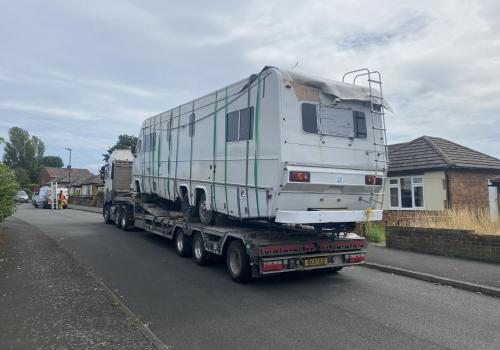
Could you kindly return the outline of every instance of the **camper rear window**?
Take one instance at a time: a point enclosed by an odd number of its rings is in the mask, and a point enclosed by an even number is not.
[[[363,112],[355,111],[353,112],[354,122],[354,129],[355,137],[358,138],[367,138],[366,119],[365,115]]]
[[[321,113],[318,124],[318,112],[317,105],[309,103],[303,103],[301,107],[302,109],[302,126],[304,131],[308,133],[345,137],[366,138],[367,136],[366,118],[365,113],[343,108],[321,106],[320,112]]]
[[[241,110],[231,112],[227,114],[226,121],[226,142],[233,142],[249,140],[253,139],[253,122],[254,114],[253,107],[248,107]]]
[[[318,125],[316,104],[304,103],[302,105],[302,126],[304,131],[310,133],[318,133]]]

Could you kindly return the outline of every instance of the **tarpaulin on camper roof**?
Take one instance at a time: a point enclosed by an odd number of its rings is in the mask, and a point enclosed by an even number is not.
[[[350,84],[332,80],[319,78],[308,76],[292,71],[284,70],[280,69],[281,72],[288,75],[294,82],[319,89],[323,93],[335,96],[341,100],[349,100],[370,101],[370,92],[368,87],[364,86]],[[392,109],[384,98],[383,105],[387,110],[392,111]],[[380,92],[376,89],[372,88],[373,95],[380,96]]]

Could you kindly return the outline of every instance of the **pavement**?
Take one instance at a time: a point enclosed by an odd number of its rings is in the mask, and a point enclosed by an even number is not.
[[[432,282],[445,284],[460,288],[500,297],[500,265],[496,264],[464,259],[427,254],[413,252],[396,249],[387,248],[381,245],[370,244],[367,257],[367,266],[375,268],[384,271],[421,279]]]
[[[16,218],[9,218],[2,228],[0,239],[0,343],[3,349],[157,349],[156,343],[160,344],[135,317],[129,310],[87,271],[51,239],[32,226]]]
[[[236,284],[229,278],[221,260],[203,268],[188,259],[178,257],[170,240],[142,231],[125,232],[103,223],[102,216],[94,213],[75,210],[49,211],[22,205],[13,217],[33,226],[38,235],[45,235],[105,284],[120,300],[123,305],[162,342],[165,348],[176,349],[327,349],[377,348],[390,349],[497,349],[500,342],[500,301],[496,298],[361,267],[348,267],[339,273],[321,272],[295,273],[259,279],[245,285]],[[0,334],[4,333],[4,322],[0,319]],[[2,285],[5,277],[0,275]]]
[[[94,207],[71,204],[68,204],[68,209],[70,209],[86,211],[102,214],[102,207]]]

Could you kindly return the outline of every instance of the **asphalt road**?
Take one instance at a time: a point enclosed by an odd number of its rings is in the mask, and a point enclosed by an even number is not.
[[[162,341],[174,349],[393,349],[500,349],[500,300],[494,298],[359,267],[348,268],[337,274],[323,272],[294,274],[256,280],[252,284],[242,285],[232,282],[226,274],[224,263],[217,262],[207,267],[196,266],[190,259],[177,257],[169,240],[144,232],[125,232],[104,223],[100,215],[76,210],[51,211],[23,205],[14,216],[35,226],[53,238],[87,268],[91,268]]]

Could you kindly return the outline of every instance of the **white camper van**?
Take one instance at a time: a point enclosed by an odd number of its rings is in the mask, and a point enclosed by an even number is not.
[[[387,166],[384,108],[389,108],[382,96],[380,75],[366,70],[350,72],[344,76],[345,83],[314,77],[272,67],[266,67],[259,73],[148,119],[142,124],[133,165],[132,186],[134,191],[142,195],[180,203],[186,220],[198,215],[203,224],[212,223],[216,212],[238,219],[267,219],[282,223],[310,224],[344,229],[355,222],[381,219],[382,190]]]

